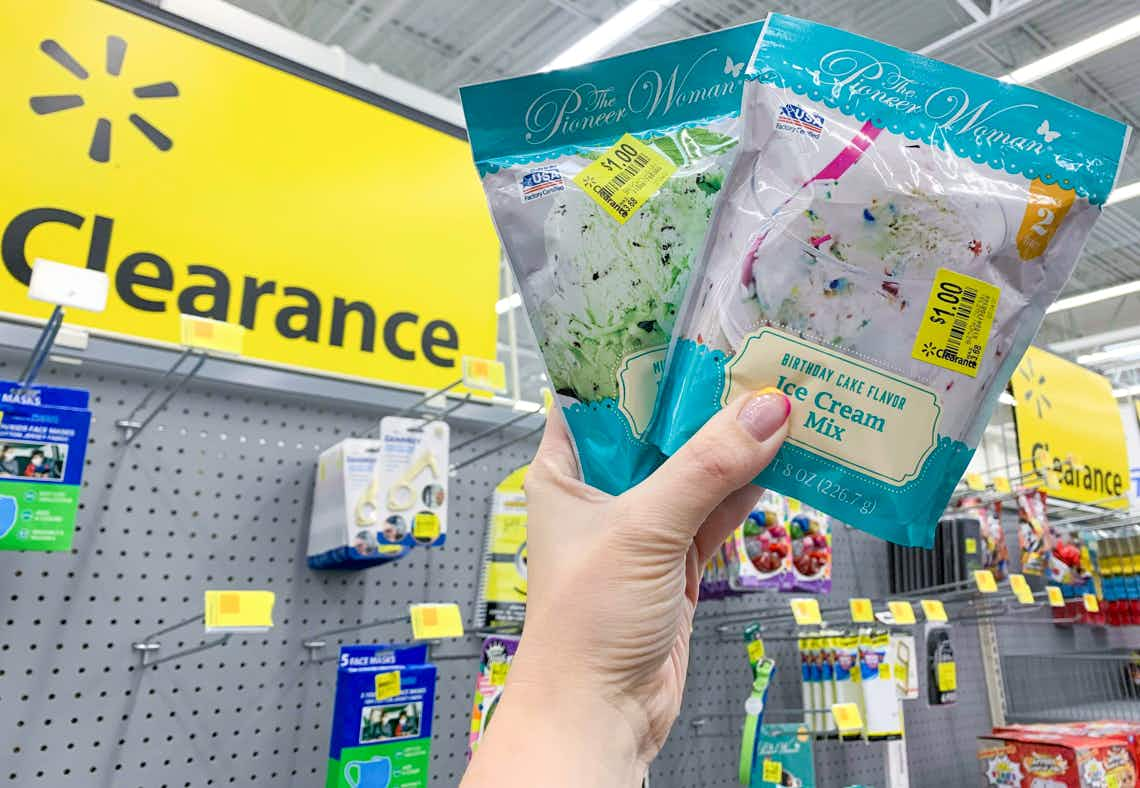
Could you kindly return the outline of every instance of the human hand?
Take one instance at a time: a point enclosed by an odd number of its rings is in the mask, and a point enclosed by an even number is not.
[[[742,397],[716,415],[650,478],[621,496],[609,496],[581,482],[563,419],[552,416],[526,481],[528,504],[528,597],[525,630],[497,713],[464,780],[467,788],[482,785],[636,785],[663,744],[680,709],[688,663],[689,643],[701,572],[712,554],[751,510],[762,490],[749,483],[773,458],[786,436],[790,401],[773,388]]]

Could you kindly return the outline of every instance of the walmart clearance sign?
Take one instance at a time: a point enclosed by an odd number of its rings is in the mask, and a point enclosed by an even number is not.
[[[1127,508],[1127,500],[1104,504],[1105,499],[1127,496],[1130,476],[1125,436],[1117,402],[1106,378],[1038,348],[1030,347],[1012,378],[1019,455],[1024,463],[1023,473],[1034,469],[1054,471],[1048,475],[1053,485],[1045,487],[1049,494],[1062,499],[1086,503],[1099,502],[1113,508]]]
[[[90,0],[38,0],[0,4],[0,72],[14,77],[0,81],[3,112],[0,139],[5,171],[0,196],[3,262],[0,311],[44,318],[50,308],[25,297],[31,261],[40,257],[108,272],[113,292],[105,314],[72,313],[69,319],[96,329],[178,343],[181,312],[245,325],[245,354],[260,360],[425,387],[446,384],[458,377],[460,355],[496,356],[497,243],[464,140],[102,2]]]

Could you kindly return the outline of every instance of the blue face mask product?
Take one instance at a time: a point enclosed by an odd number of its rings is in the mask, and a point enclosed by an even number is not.
[[[426,663],[427,645],[405,647],[378,645],[351,645],[340,648],[326,788],[387,788],[391,786],[414,788],[427,786],[437,667]]]
[[[676,328],[650,438],[671,455],[718,410],[748,392],[774,385],[792,401],[789,439],[756,483],[803,501],[841,520],[899,544],[931,547],[935,524],[970,459],[999,396],[1070,273],[1117,175],[1129,129],[1118,122],[1037,91],[988,78],[833,28],[775,14],[769,16],[746,75],[740,149],[725,183]]]
[[[576,446],[585,482],[615,495],[643,480],[664,460],[659,450],[643,439],[654,407],[668,342],[723,179],[736,149],[744,65],[760,32],[759,22],[682,40],[572,68],[466,87],[460,91],[473,153],[493,217]]]
[[[72,546],[91,417],[88,392],[84,390],[37,385],[23,391],[17,382],[0,381],[0,540],[0,550],[68,551]]]

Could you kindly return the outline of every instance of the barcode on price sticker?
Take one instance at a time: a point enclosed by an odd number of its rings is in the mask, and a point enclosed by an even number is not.
[[[982,362],[996,311],[1000,290],[990,283],[944,268],[938,270],[912,350],[912,355],[915,359],[949,370],[976,377]]]
[[[659,190],[677,168],[673,161],[629,134],[625,134],[618,142],[572,179],[589,196],[620,223],[624,223]]]

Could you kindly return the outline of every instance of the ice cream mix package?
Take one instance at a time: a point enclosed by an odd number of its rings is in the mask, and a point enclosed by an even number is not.
[[[661,463],[664,455],[644,439],[657,395],[668,343],[723,180],[736,149],[744,69],[762,27],[756,22],[576,67],[463,88],[461,94],[472,149],[496,226],[513,269],[551,379],[576,444],[585,481],[607,492],[619,493],[643,479]]]
[[[667,453],[674,453],[712,414],[747,392],[776,385],[793,403],[789,439],[758,482],[896,543],[930,547],[935,523],[968,463],[998,397],[1076,262],[1079,252],[1114,183],[1129,130],[1115,121],[1026,87],[1007,84],[822,25],[774,14],[768,18],[746,73],[738,154],[718,197],[708,236],[680,314],[650,438]]]

